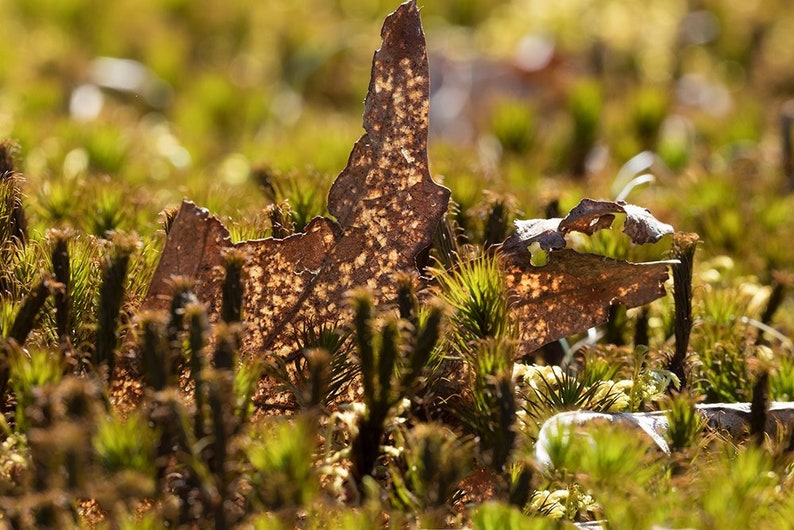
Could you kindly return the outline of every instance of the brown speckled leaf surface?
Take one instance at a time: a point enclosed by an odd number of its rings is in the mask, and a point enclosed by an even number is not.
[[[614,304],[622,304],[628,307],[635,307],[649,303],[665,294],[664,283],[668,277],[668,263],[658,262],[636,264],[590,254],[581,254],[568,248],[551,253],[547,264],[538,268],[530,263],[530,252],[505,252],[506,280],[509,289],[515,297],[513,313],[519,325],[519,355],[528,354],[548,343],[606,322],[608,318],[609,307]]]
[[[175,218],[144,305],[150,308],[168,306],[168,280],[177,275],[196,278],[196,296],[208,304],[211,320],[217,320],[220,305],[223,252],[235,247],[245,251],[244,333],[241,347],[245,355],[261,355],[271,351],[283,357],[294,353],[295,339],[308,323],[350,321],[345,294],[357,285],[370,287],[377,302],[391,299],[395,294],[394,272],[416,270],[415,257],[430,244],[433,234],[447,207],[450,191],[434,183],[429,174],[426,147],[428,127],[429,76],[424,38],[415,1],[408,1],[386,19],[382,32],[383,46],[375,53],[363,121],[365,133],[354,145],[347,164],[330,189],[327,209],[335,219],[315,217],[303,232],[283,239],[254,240],[233,244],[221,222],[191,202],[184,202]],[[574,229],[588,233],[611,226],[615,214],[626,214],[624,230],[637,244],[656,240],[673,229],[657,220],[646,210],[623,203],[585,200],[563,219],[518,221],[516,233],[502,244],[508,285],[515,300],[515,310],[522,340],[521,353],[529,353],[547,343],[604,322],[611,304],[620,303],[632,307],[650,302],[663,294],[663,283],[668,278],[667,263],[634,264],[566,250],[566,234]],[[527,246],[536,240],[550,253],[547,265],[534,267]],[[273,386],[260,386],[260,396],[269,402],[282,400]]]
[[[172,276],[180,275],[201,280],[199,287],[202,293],[220,292],[220,269],[223,263],[221,251],[233,246],[228,231],[216,217],[210,215],[209,211],[188,201],[184,201],[172,223],[167,240],[143,305],[148,308],[167,308],[170,302],[170,292],[169,281]],[[209,304],[211,309],[220,307],[220,300],[203,298]]]
[[[620,303],[630,308],[647,304],[665,294],[664,283],[669,277],[668,268],[669,262],[633,263],[590,254],[583,254],[566,248],[565,234],[575,231],[591,234],[610,227],[616,213],[627,215],[623,230],[635,244],[652,243],[673,232],[673,227],[656,219],[647,209],[622,202],[584,199],[563,218],[521,220],[515,222],[516,230],[502,245],[501,252],[505,259],[507,284],[514,297],[514,315],[519,326],[520,341],[519,354],[528,354],[546,344],[606,322],[610,306]],[[547,264],[533,267],[527,246],[536,243],[549,252]]]
[[[375,53],[363,120],[365,133],[354,145],[347,164],[329,191],[328,210],[336,219],[314,218],[303,232],[283,239],[250,240],[233,246],[222,223],[192,203],[184,202],[173,223],[145,303],[152,307],[163,307],[169,278],[177,274],[197,278],[196,296],[208,303],[211,315],[216,315],[220,304],[220,270],[223,249],[236,246],[248,253],[244,302],[245,333],[242,345],[243,353],[256,355],[270,350],[282,356],[290,354],[300,323],[332,321],[345,317],[345,294],[354,287],[364,285],[375,290],[376,300],[389,300],[395,293],[394,272],[415,269],[416,254],[431,244],[432,236],[448,204],[449,190],[434,183],[429,175],[426,148],[428,125],[429,77],[424,36],[415,0],[402,4],[383,24],[381,49]]]

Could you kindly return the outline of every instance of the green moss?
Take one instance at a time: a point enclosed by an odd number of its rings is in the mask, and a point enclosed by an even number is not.
[[[455,202],[430,254],[439,261],[418,294],[402,278],[395,306],[372,307],[364,294],[332,324],[310,322],[296,331],[293,359],[241,358],[236,346],[246,332],[235,268],[230,266],[223,320],[242,323],[223,328],[201,302],[174,306],[186,321],[170,327],[167,315],[138,313],[165,241],[156,216],[187,196],[228,221],[234,241],[295,233],[325,210],[327,190],[361,134],[361,105],[380,20],[398,4],[382,0],[281,2],[150,0],[34,2],[0,4],[5,46],[0,51],[0,136],[7,139],[0,177],[0,474],[0,507],[12,527],[85,527],[82,499],[95,498],[109,528],[250,525],[254,528],[412,526],[496,528],[562,528],[573,520],[606,519],[612,527],[778,528],[793,520],[790,442],[770,436],[760,447],[722,440],[693,413],[695,401],[748,401],[760,369],[769,373],[769,399],[790,400],[794,393],[792,296],[777,280],[794,266],[791,193],[783,193],[778,109],[794,84],[790,31],[794,16],[782,3],[717,0],[689,15],[683,2],[611,0],[585,7],[563,2],[535,9],[518,0],[433,1],[421,11],[431,48],[432,112],[458,113],[460,137],[430,134],[431,175],[451,188]],[[703,242],[694,261],[690,345],[677,353],[688,377],[687,393],[661,400],[676,384],[661,368],[672,355],[674,329],[672,296],[637,312],[614,312],[605,336],[567,354],[564,368],[535,366],[515,357],[516,328],[500,262],[484,248],[504,240],[514,219],[567,210],[584,196],[607,199],[621,164],[646,148],[658,154],[653,183],[632,190],[632,198],[681,231],[697,233]],[[671,456],[653,452],[633,433],[599,428],[586,438],[562,437],[554,441],[556,469],[536,469],[533,452],[540,422],[558,411],[584,407],[593,410],[667,410]],[[69,111],[74,88],[94,82],[92,61],[102,55],[138,61],[159,79],[160,100],[139,92],[99,88],[103,106],[94,120],[78,121]],[[670,240],[640,249],[615,230],[570,242],[575,249],[638,262],[662,258]],[[283,388],[295,397],[289,418],[267,420],[257,408],[265,392]],[[556,45],[547,67],[527,72],[524,37],[540,34]],[[123,375],[119,382],[95,377],[92,364]],[[620,346],[634,333],[648,349]],[[533,253],[536,267],[555,257]],[[721,32],[708,36],[712,14]],[[97,389],[77,393],[75,380]],[[126,330],[138,326],[140,343]],[[138,234],[120,242],[119,231]]]

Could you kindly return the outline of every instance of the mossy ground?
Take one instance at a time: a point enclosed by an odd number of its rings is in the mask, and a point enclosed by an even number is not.
[[[437,91],[429,155],[432,175],[450,188],[457,208],[449,218],[475,250],[500,239],[512,220],[566,211],[583,197],[615,199],[622,192],[680,231],[701,237],[693,268],[693,323],[686,362],[688,394],[671,403],[664,397],[667,360],[675,353],[673,295],[642,309],[616,313],[599,341],[576,335],[559,346],[572,364],[564,373],[515,363],[509,356],[510,323],[496,300],[490,319],[499,332],[473,337],[460,294],[481,284],[471,278],[438,286],[438,294],[459,310],[438,324],[442,336],[415,381],[402,380],[430,313],[374,309],[371,321],[314,335],[305,381],[290,380],[303,406],[292,420],[263,419],[250,404],[263,365],[247,362],[231,370],[212,361],[234,350],[234,326],[210,330],[196,307],[183,306],[189,322],[169,330],[173,316],[137,314],[163,243],[163,213],[187,196],[222,217],[237,240],[274,235],[274,219],[299,229],[314,215],[324,214],[326,193],[361,131],[361,106],[382,18],[397,5],[383,0],[278,2],[148,0],[105,3],[73,0],[2,3],[5,45],[0,52],[0,136],[16,141],[15,165],[25,180],[3,184],[0,326],[4,338],[26,331],[25,350],[5,349],[8,381],[0,462],[0,514],[15,525],[77,527],[97,522],[79,514],[92,505],[110,527],[159,527],[209,519],[216,528],[245,523],[257,527],[353,527],[389,519],[394,526],[552,527],[562,520],[608,519],[615,528],[685,527],[712,528],[786,527],[793,518],[790,429],[750,444],[701,429],[689,410],[693,401],[749,401],[766,373],[769,400],[790,400],[794,394],[794,302],[792,298],[794,175],[785,104],[794,86],[793,15],[786,2],[684,1],[539,2],[483,0],[428,2],[422,11],[436,87],[464,94],[463,109],[451,126],[441,128],[451,102]],[[673,455],[656,454],[633,435],[598,429],[588,447],[559,447],[565,465],[554,471],[536,469],[532,451],[539,424],[556,411],[583,406],[604,410],[674,410]],[[373,392],[394,379],[375,419],[358,405],[323,408],[322,392],[357,374],[361,335],[374,335]],[[663,258],[670,242],[637,249],[611,231],[576,243],[580,249],[637,260]],[[135,88],[102,87],[102,57],[131,59],[150,69]],[[58,273],[52,251],[64,233],[70,258],[68,321],[58,319]],[[8,197],[22,197],[29,231],[25,247],[11,241]],[[48,298],[29,331],[13,325],[36,289]],[[554,54],[542,71],[523,71],[529,49],[554,42]],[[380,441],[366,442],[356,434],[362,416],[386,433]],[[127,254],[121,292],[109,278]],[[115,379],[108,383],[109,352],[116,347]],[[655,175],[651,183],[626,186],[642,172]],[[124,334],[135,319],[152,333]],[[351,449],[367,456],[363,477]],[[267,207],[288,202],[277,218]],[[148,351],[152,373],[138,363]]]

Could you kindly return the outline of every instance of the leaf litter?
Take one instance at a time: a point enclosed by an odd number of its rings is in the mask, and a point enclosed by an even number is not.
[[[429,173],[427,151],[429,95],[429,76],[425,38],[415,0],[410,0],[386,18],[381,34],[383,46],[375,52],[363,118],[364,135],[354,144],[346,166],[331,185],[327,209],[334,218],[315,217],[302,232],[282,239],[271,238],[233,243],[221,221],[190,201],[184,201],[175,217],[144,304],[149,309],[167,307],[172,277],[185,276],[195,280],[195,295],[207,304],[212,321],[219,320],[224,252],[238,248],[247,255],[241,353],[258,357],[271,352],[283,358],[294,355],[295,339],[307,322],[332,324],[349,321],[348,291],[362,285],[372,290],[375,304],[394,301],[397,271],[417,275],[416,258],[429,244],[448,206],[450,190],[434,182]],[[666,262],[635,264],[565,249],[565,234],[573,230],[590,233],[610,226],[616,213],[627,214],[624,230],[636,243],[652,242],[673,229],[655,219],[647,210],[626,203],[585,199],[563,219],[518,221],[515,232],[499,247],[505,258],[507,283],[515,298],[514,315],[520,327],[520,354],[529,353],[545,344],[606,321],[610,305],[618,303],[631,307],[645,304],[663,295],[668,272]],[[550,252],[546,266],[532,266],[528,245],[535,241]]]
[[[584,199],[563,218],[522,220],[515,221],[516,230],[500,247],[505,259],[507,285],[515,296],[513,311],[519,325],[519,355],[529,354],[548,343],[606,322],[612,305],[620,304],[630,308],[647,304],[665,294],[664,284],[668,277],[669,261],[635,263],[589,254],[583,254],[567,248],[566,234],[576,231],[591,235],[600,230],[610,228],[617,214],[626,214],[623,231],[637,244],[655,243],[665,235],[674,233],[672,227],[656,219],[647,209],[620,201],[599,201]],[[534,243],[550,253],[547,264],[538,268],[532,264],[532,254],[527,248]]]

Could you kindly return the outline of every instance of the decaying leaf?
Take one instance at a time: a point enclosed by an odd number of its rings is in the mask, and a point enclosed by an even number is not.
[[[508,287],[515,296],[513,314],[519,323],[520,355],[530,353],[548,343],[606,322],[610,305],[621,304],[630,308],[646,304],[664,295],[664,283],[668,277],[668,262],[631,263],[590,254],[582,254],[569,249],[554,251],[545,266],[537,267],[530,263],[531,256],[529,252],[505,252],[506,279]]]
[[[600,201],[589,199],[584,199],[563,218],[522,220],[515,221],[516,231],[505,243],[505,247],[514,248],[524,247],[536,242],[545,250],[556,250],[566,247],[565,234],[575,231],[591,235],[597,231],[611,227],[616,213],[626,214],[623,230],[636,245],[656,242],[665,235],[673,233],[673,227],[658,220],[645,208],[620,201]]]
[[[228,232],[219,220],[189,201],[184,202],[171,224],[168,238],[144,304],[151,309],[168,305],[169,282],[175,275],[196,279],[196,296],[207,303],[212,320],[217,320],[220,309],[223,253],[232,248],[242,249],[248,257],[245,282],[243,354],[256,355],[272,352],[282,357],[290,356],[306,323],[332,323],[349,320],[345,296],[355,286],[369,286],[377,302],[389,301],[396,293],[395,272],[416,270],[415,257],[429,244],[448,203],[450,191],[434,183],[429,175],[426,147],[428,127],[429,78],[424,37],[415,0],[404,3],[386,19],[382,30],[383,46],[375,53],[363,120],[365,133],[354,145],[346,167],[337,178],[329,191],[328,210],[336,219],[317,217],[302,232],[282,239],[269,238],[232,244]],[[521,332],[521,353],[528,353],[549,342],[606,321],[610,305],[618,303],[631,307],[647,303],[664,294],[662,285],[668,276],[666,263],[634,264],[566,250],[565,234],[574,230],[589,233],[611,226],[616,213],[627,215],[624,230],[637,244],[655,241],[673,228],[657,221],[644,209],[620,202],[585,200],[563,219],[519,221],[515,234],[502,243],[501,252],[505,259],[508,285],[516,299],[515,309]],[[534,267],[527,246],[536,241],[550,253],[547,265]]]
[[[516,221],[516,231],[503,243],[501,251],[505,259],[508,287],[515,296],[514,315],[519,323],[520,345],[519,354],[527,354],[550,342],[584,330],[607,321],[610,305],[621,304],[630,308],[646,304],[664,295],[664,283],[667,279],[669,262],[631,263],[566,249],[566,233],[576,231],[591,234],[598,230],[610,227],[616,213],[627,214],[623,230],[637,244],[656,242],[664,235],[673,232],[672,227],[657,220],[646,209],[622,202],[602,201],[583,199],[566,217],[558,219],[541,219]],[[550,253],[546,265],[539,267],[533,266],[528,246],[534,243]]]
[[[251,240],[234,245],[220,221],[192,203],[184,202],[175,218],[145,303],[150,307],[162,307],[168,295],[168,280],[177,274],[197,279],[196,295],[209,304],[209,311],[216,319],[220,301],[220,268],[224,249],[238,247],[248,254],[244,307],[246,329],[242,347],[244,354],[256,354],[271,351],[281,356],[290,355],[302,322],[333,322],[346,318],[345,295],[352,287],[364,285],[374,290],[377,301],[390,300],[396,292],[395,271],[414,270],[416,255],[428,245],[449,201],[449,190],[433,182],[429,174],[426,147],[428,127],[429,77],[424,36],[415,0],[402,4],[383,24],[381,49],[375,53],[363,120],[365,133],[354,145],[346,167],[337,178],[329,191],[328,210],[337,220],[320,217],[313,219],[301,233],[282,239]]]

